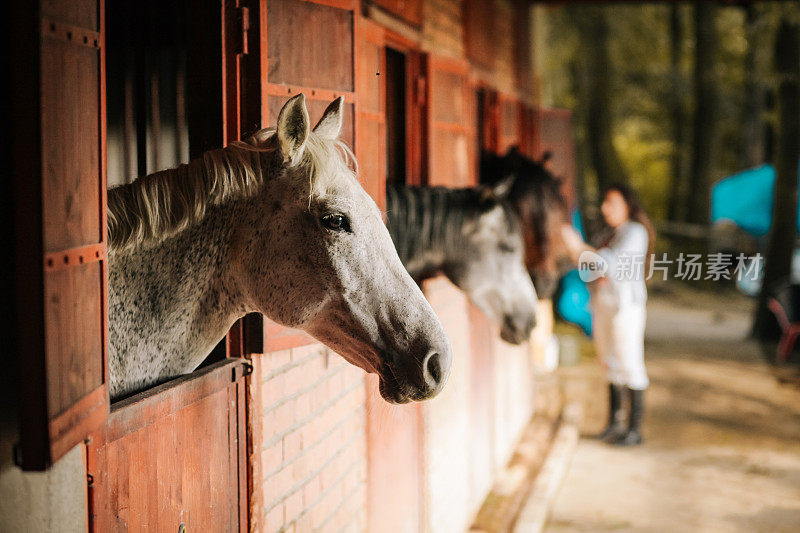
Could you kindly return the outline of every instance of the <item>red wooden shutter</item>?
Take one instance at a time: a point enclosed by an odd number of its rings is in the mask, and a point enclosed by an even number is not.
[[[572,122],[572,112],[566,109],[554,108],[540,108],[537,112],[539,134],[538,158],[546,151],[550,151],[553,155],[549,167],[551,172],[562,180],[562,191],[570,207],[574,206],[577,197],[575,189],[576,174],[575,163],[575,153],[574,130]]]
[[[422,0],[372,0],[372,3],[380,7],[411,24],[417,26],[421,26],[423,15],[423,4]]]
[[[481,115],[477,117],[477,127],[480,132],[481,150],[489,151],[496,154],[499,150],[500,138],[500,118],[498,93],[490,88],[483,86],[479,86],[477,90],[477,97],[481,100],[478,111]]]
[[[430,138],[428,184],[463,187],[477,184],[473,137],[475,133],[471,116],[470,93],[468,79],[468,68],[466,62],[429,55],[428,60],[429,132]]]
[[[498,130],[499,135],[498,144],[498,153],[503,154],[510,148],[514,146],[519,146],[520,140],[519,106],[516,99],[501,94],[499,101],[499,112],[500,126]]]
[[[362,183],[368,192],[382,209],[385,205],[386,177],[386,130],[384,69],[385,65],[384,44],[384,32],[382,28],[366,19],[360,19],[359,24],[359,37],[356,49],[357,80],[356,84],[358,96],[356,130],[356,151]]]
[[[465,50],[468,59],[475,65],[490,72],[494,69],[496,41],[495,22],[495,7],[493,1],[483,0],[464,0],[463,7]]]
[[[102,424],[108,412],[107,370],[105,156],[105,104],[103,0],[51,1],[17,7],[24,22],[18,25],[20,53],[13,54],[17,66],[14,101],[20,112],[15,115],[14,132],[20,134],[14,147],[14,203],[17,341],[20,370],[21,425],[20,460],[23,469],[45,469]]]

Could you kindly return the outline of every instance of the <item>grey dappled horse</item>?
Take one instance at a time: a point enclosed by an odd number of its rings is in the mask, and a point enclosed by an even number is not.
[[[467,293],[471,300],[494,322],[501,326],[501,337],[507,342],[518,344],[528,339],[534,326],[537,299],[534,287],[524,265],[524,246],[521,226],[511,207],[503,199],[511,183],[501,183],[493,188],[448,189],[440,187],[390,187],[387,191],[387,226],[403,263],[411,275],[418,281],[440,272],[444,273],[453,283]]]
[[[399,260],[378,208],[358,182],[349,162],[353,154],[337,139],[341,126],[342,98],[333,101],[312,131],[303,94],[290,99],[280,112],[276,129],[262,130],[244,142],[210,152],[184,166],[153,174],[109,191],[109,262],[110,374],[111,396],[117,398],[196,369],[237,319],[250,312],[259,312],[283,325],[303,329],[354,364],[380,376],[380,390],[385,400],[398,403],[429,398],[439,393],[449,374],[452,350],[438,318]]]

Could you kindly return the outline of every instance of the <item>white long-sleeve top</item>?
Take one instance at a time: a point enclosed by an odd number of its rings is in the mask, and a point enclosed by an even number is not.
[[[618,307],[633,305],[642,306],[646,303],[647,294],[645,282],[647,274],[645,265],[649,238],[645,226],[638,222],[629,220],[615,229],[613,236],[607,245],[596,251],[608,264],[608,270],[606,276],[609,280]]]

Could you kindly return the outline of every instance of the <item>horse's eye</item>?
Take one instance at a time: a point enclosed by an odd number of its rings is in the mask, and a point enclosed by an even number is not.
[[[343,214],[328,214],[321,217],[321,222],[324,227],[332,231],[343,232],[341,231],[350,232],[349,220]]]
[[[500,246],[500,250],[503,252],[508,253],[512,253],[516,251],[516,247],[514,245],[507,243],[501,243]]]

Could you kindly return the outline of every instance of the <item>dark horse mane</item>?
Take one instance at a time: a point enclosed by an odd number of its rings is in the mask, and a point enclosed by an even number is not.
[[[561,192],[561,181],[545,168],[543,163],[529,158],[520,153],[516,147],[512,147],[505,155],[499,155],[489,152],[482,152],[480,170],[481,182],[491,186],[505,179],[514,179],[507,197],[519,216],[526,236],[526,263],[535,280],[540,297],[546,297],[556,288],[543,286],[553,282],[537,281],[536,278],[558,278],[557,263],[560,258],[560,224],[568,221],[568,210],[566,201]]]
[[[449,262],[456,260],[463,249],[464,236],[463,229],[465,225],[478,220],[481,214],[498,205],[502,206],[506,221],[513,231],[519,231],[519,223],[511,206],[492,195],[491,190],[479,188],[450,189],[441,187],[389,186],[387,190],[387,226],[401,260],[413,278],[418,281],[447,269]]]

